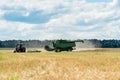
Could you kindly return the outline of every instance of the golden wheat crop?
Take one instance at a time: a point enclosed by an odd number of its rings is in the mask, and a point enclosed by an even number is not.
[[[120,80],[120,49],[98,49],[94,50],[77,51],[73,52],[62,52],[58,53],[52,52],[31,53],[19,53],[15,54],[10,50],[0,50],[0,80]]]

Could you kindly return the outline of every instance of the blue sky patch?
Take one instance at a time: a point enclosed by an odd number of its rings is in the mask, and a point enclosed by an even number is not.
[[[45,23],[49,21],[52,16],[52,14],[41,14],[44,12],[40,11],[31,11],[27,16],[23,15],[25,14],[21,12],[15,12],[7,13],[2,17],[6,20],[10,21],[14,21],[17,22],[15,21],[19,22],[23,22],[32,24],[36,24]]]

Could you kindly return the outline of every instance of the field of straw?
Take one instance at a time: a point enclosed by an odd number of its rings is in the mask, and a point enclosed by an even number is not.
[[[52,52],[31,53],[12,53],[12,50],[3,49],[1,50],[0,51],[0,80],[120,80],[120,49],[105,49],[87,50],[82,51],[66,52],[62,52],[58,53]]]

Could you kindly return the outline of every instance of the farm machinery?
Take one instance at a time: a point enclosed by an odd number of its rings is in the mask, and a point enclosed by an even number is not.
[[[26,48],[24,44],[20,43],[18,44],[17,44],[15,49],[14,52],[14,53],[19,52],[26,52]]]
[[[50,51],[60,52],[63,51],[70,51],[74,50],[74,46],[75,48],[76,46],[75,42],[80,42],[84,43],[84,41],[83,40],[75,41],[61,40],[57,40],[53,42],[53,48],[51,48],[47,45],[45,46],[45,50]]]

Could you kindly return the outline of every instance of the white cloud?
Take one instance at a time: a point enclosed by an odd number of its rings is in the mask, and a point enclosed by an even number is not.
[[[120,1],[118,0],[113,0],[110,4],[113,6],[118,6],[116,7],[120,6]]]
[[[0,4],[0,16],[2,16],[7,13],[14,12],[12,13],[17,12],[24,16],[25,17],[29,17],[31,13],[31,12],[38,11],[43,11],[42,14],[46,14],[46,16],[50,14],[50,13],[54,14],[52,16],[47,22],[43,23],[35,24],[23,22],[16,21],[12,22],[13,21],[4,20],[4,18],[0,17],[0,31],[2,32],[0,35],[2,39],[47,39],[62,39],[60,38],[69,39],[90,38],[107,39],[111,38],[120,39],[119,35],[120,33],[120,13],[119,9],[120,5],[120,1],[118,0],[114,0],[111,2],[93,3],[89,3],[85,0],[50,0],[24,0],[26,1],[18,0],[2,0]],[[42,17],[38,18],[36,19],[42,19],[40,18]],[[6,32],[3,31],[6,30]]]
[[[22,39],[24,37],[21,36],[26,36],[24,35],[28,36],[27,35],[26,32],[30,30],[31,30],[34,25],[30,24],[23,23],[15,22],[10,22],[4,20],[0,21],[0,32],[1,32],[0,36],[5,38],[2,38],[3,40],[8,38],[9,39],[18,39],[20,36],[21,38],[20,39]]]

